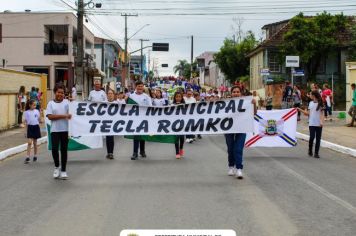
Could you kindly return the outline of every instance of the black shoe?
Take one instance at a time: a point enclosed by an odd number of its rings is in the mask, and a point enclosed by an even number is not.
[[[201,135],[197,135],[198,140],[199,139],[202,139],[202,136]]]
[[[115,158],[114,157],[113,154],[109,153],[111,154],[107,154],[106,158],[111,160]]]
[[[28,164],[30,162],[30,158],[28,157],[27,157],[24,162],[24,164]]]
[[[308,155],[310,156],[314,156],[313,155],[312,151],[308,151]]]
[[[36,162],[37,161],[37,157],[35,155],[33,158],[33,162]]]
[[[315,158],[320,158],[319,154],[315,154],[314,157]]]
[[[138,158],[138,154],[136,153],[134,153],[131,158],[131,160],[137,160]]]
[[[148,156],[144,153],[146,152],[144,152],[140,153],[140,154],[142,158],[146,158]]]

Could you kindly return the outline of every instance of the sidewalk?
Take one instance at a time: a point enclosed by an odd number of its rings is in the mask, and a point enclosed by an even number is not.
[[[27,139],[25,137],[26,129],[24,128],[15,128],[1,132],[0,133],[0,141],[1,139],[0,146],[0,152],[8,149],[11,148],[27,143]],[[43,137],[47,135],[44,124],[41,124],[41,136]]]
[[[344,146],[349,148],[356,149],[356,127],[346,127],[347,123],[345,119],[341,120],[336,118],[336,115],[333,115],[333,120],[331,121],[324,121],[324,125],[322,133],[322,139],[329,142]],[[309,129],[307,121],[307,117],[302,114],[301,117],[302,120],[298,122],[298,126],[297,131],[303,134],[309,135]]]

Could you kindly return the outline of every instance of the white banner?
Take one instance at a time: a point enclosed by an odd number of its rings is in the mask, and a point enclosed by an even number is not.
[[[174,106],[160,107],[149,107],[125,104],[109,103],[71,102],[69,109],[72,118],[69,123],[70,134],[74,136],[92,136],[115,135],[172,135],[195,134],[212,134],[235,133],[242,133],[253,132],[253,112],[252,97],[243,97],[223,100],[206,103],[204,102],[192,104],[186,104]]]
[[[244,146],[248,147],[293,147],[297,145],[296,133],[297,125],[297,109],[293,108],[294,109],[274,110],[270,111],[262,110],[258,110],[257,114],[254,116],[255,130],[253,135],[249,134]]]

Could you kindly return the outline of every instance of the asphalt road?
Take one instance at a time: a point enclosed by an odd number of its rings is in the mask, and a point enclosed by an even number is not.
[[[245,180],[240,180],[227,176],[227,160],[223,136],[207,136],[193,144],[186,144],[186,157],[181,160],[175,160],[174,145],[149,143],[147,146],[148,159],[135,161],[129,159],[132,148],[131,142],[120,138],[116,139],[116,159],[112,161],[104,159],[105,149],[75,152],[70,153],[70,160],[68,164],[68,180],[52,180],[53,165],[50,154],[41,145],[38,163],[23,165],[23,153],[0,163],[0,235],[118,235],[122,229],[233,229],[240,235],[356,235],[356,159],[325,149],[321,150],[321,159],[306,157],[306,143],[301,141],[296,149],[250,149],[245,152]]]

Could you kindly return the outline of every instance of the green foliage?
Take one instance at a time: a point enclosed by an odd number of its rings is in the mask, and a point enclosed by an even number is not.
[[[197,61],[193,62],[192,67],[191,65],[191,64],[186,61],[188,60],[178,60],[177,64],[178,65],[174,66],[174,73],[178,73],[179,76],[183,76],[184,78],[189,79],[191,76],[192,69],[193,67],[193,77],[195,77],[199,76],[198,68],[197,65]]]
[[[254,49],[258,42],[255,37],[253,33],[249,31],[244,39],[240,43],[236,43],[230,39],[225,39],[224,44],[220,49],[220,51],[214,55],[214,60],[226,77],[226,79],[232,82],[243,76],[249,75],[249,63],[250,65],[249,59],[246,55]]]
[[[356,25],[353,25],[351,29],[351,39],[350,46],[348,52],[348,60],[352,61],[356,61]]]
[[[324,12],[312,18],[306,17],[301,13],[291,19],[290,23],[290,28],[284,35],[284,40],[280,48],[280,53],[281,59],[288,55],[299,55],[302,63],[306,70],[306,75],[309,81],[315,79],[316,73],[320,63],[321,59],[327,57],[329,53],[336,51],[340,44],[338,37],[339,33],[344,31],[347,27],[347,18],[342,14],[334,15],[334,16],[329,13]]]

